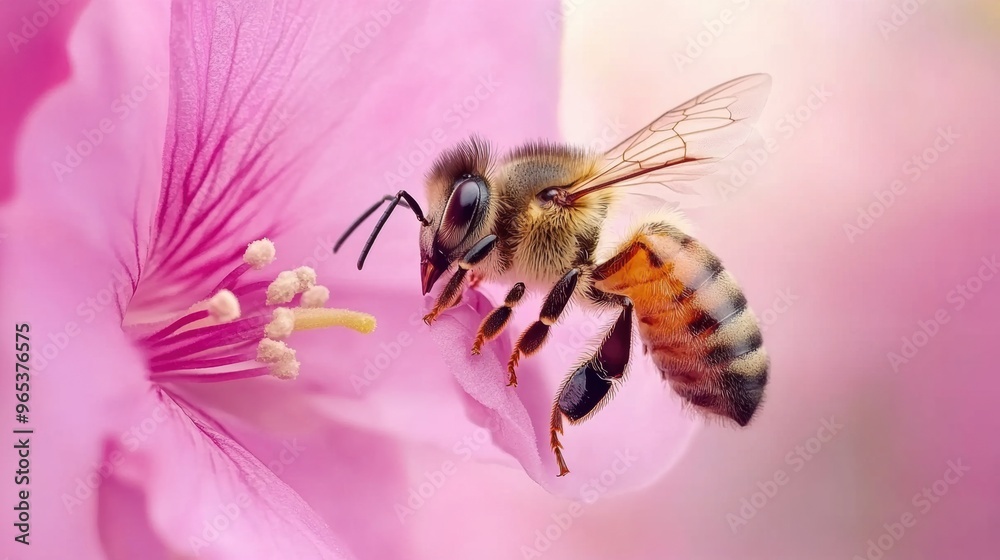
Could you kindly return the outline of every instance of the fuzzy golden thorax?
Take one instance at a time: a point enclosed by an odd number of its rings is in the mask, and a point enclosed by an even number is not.
[[[598,159],[593,154],[562,145],[529,144],[511,152],[500,165],[495,177],[497,200],[500,209],[494,229],[502,239],[503,266],[493,271],[496,276],[509,276],[528,283],[549,286],[571,268],[591,259],[610,200],[611,193],[599,193],[570,205],[561,198],[559,193],[594,173]]]

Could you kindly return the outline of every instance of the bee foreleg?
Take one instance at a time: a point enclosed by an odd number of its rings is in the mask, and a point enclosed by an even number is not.
[[[473,266],[486,258],[496,245],[497,237],[491,234],[483,238],[470,249],[466,253],[458,263],[458,267],[436,300],[431,312],[423,317],[424,323],[430,325],[441,312],[458,304],[461,299],[462,285],[466,275]]]
[[[551,325],[556,322],[570,300],[575,290],[580,274],[580,268],[573,268],[560,278],[546,296],[538,320],[528,327],[517,340],[508,363],[509,380],[508,385],[517,386],[517,380],[515,370],[521,355],[529,356],[540,350],[546,340]]]
[[[563,382],[552,409],[550,428],[550,445],[555,455],[560,472],[558,476],[563,476],[569,472],[562,453],[562,445],[557,435],[563,433],[562,417],[566,416],[572,424],[581,422],[594,414],[613,397],[614,382],[623,379],[629,361],[632,335],[632,304],[627,299],[623,310],[614,324],[609,330],[595,354],[569,374]]]
[[[525,292],[525,287],[524,283],[519,282],[508,292],[503,305],[499,306],[490,313],[482,322],[479,328],[471,351],[473,355],[478,355],[483,344],[487,341],[492,340],[502,332],[509,322],[513,308],[520,300],[523,296]]]

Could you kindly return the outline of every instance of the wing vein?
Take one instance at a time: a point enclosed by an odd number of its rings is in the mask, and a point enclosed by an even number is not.
[[[665,113],[609,150],[597,172],[570,188],[570,200],[576,200],[588,194],[609,188],[624,188],[647,184],[663,185],[656,195],[669,201],[670,194],[686,193],[684,188],[670,186],[672,182],[693,180],[705,175],[708,164],[723,159],[745,142],[766,101],[770,86],[770,77],[765,74],[753,74],[734,79],[709,90]]]

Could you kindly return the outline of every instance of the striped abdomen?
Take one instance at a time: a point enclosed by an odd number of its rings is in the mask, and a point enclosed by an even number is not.
[[[733,419],[742,426],[747,425],[761,401],[768,376],[769,359],[763,347],[759,325],[740,288],[715,255],[699,242],[668,223],[648,223],[623,245],[617,255],[597,267],[594,276],[597,289],[631,298],[638,319],[640,335],[655,363],[676,393],[700,409]]]

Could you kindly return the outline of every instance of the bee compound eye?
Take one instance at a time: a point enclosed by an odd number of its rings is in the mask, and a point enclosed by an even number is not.
[[[485,186],[482,180],[477,177],[463,177],[457,181],[445,211],[439,233],[439,240],[445,247],[454,247],[462,242],[472,227],[486,197]]]

